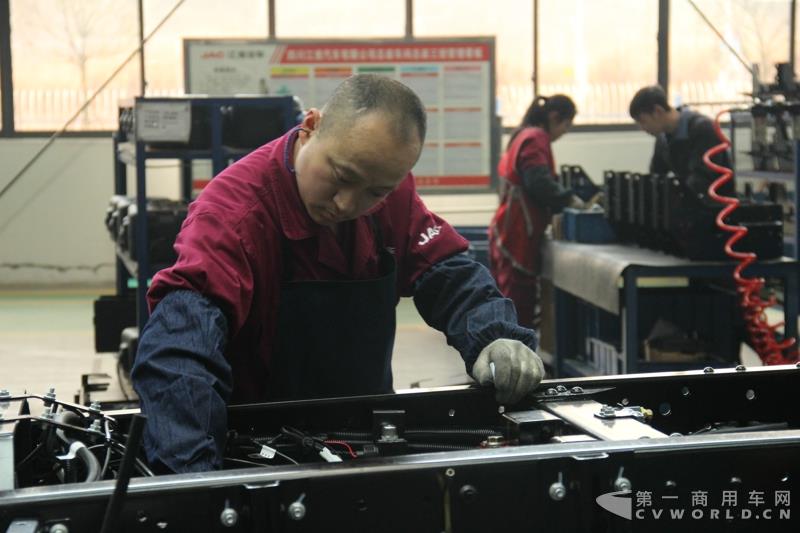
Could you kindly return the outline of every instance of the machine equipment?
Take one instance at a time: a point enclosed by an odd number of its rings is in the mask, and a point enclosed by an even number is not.
[[[604,175],[606,216],[621,242],[633,242],[645,248],[654,249],[693,260],[720,260],[727,259],[723,248],[728,235],[715,225],[715,219],[721,207],[710,207],[704,197],[698,198],[682,181],[675,177],[628,172],[606,171]],[[744,200],[730,218],[729,223],[745,226],[749,233],[738,245],[739,249],[755,252],[761,260],[777,259],[783,255],[783,215],[781,206],[775,203]]]
[[[791,510],[791,493],[800,474],[800,416],[793,405],[800,387],[800,367],[706,369],[702,371],[544,381],[538,390],[517,405],[497,406],[491,390],[462,386],[383,395],[231,406],[224,470],[199,474],[155,475],[141,457],[130,453],[142,424],[135,411],[103,411],[100,405],[82,406],[62,401],[54,395],[12,395],[3,390],[0,426],[0,531],[98,531],[105,516],[111,531],[533,531],[752,531],[757,519],[758,531],[797,531],[797,521]],[[45,408],[41,416],[28,414],[34,401]]]

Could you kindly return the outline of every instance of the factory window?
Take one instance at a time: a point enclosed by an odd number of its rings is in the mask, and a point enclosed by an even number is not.
[[[631,123],[628,111],[630,99],[641,86],[653,84],[657,82],[657,58],[658,0],[619,0],[609,1],[587,0],[539,0],[539,91],[543,94],[564,93],[572,97],[578,107],[577,124]],[[682,29],[674,37],[685,34]],[[672,2],[673,6],[684,2]]]
[[[345,37],[358,38],[387,37],[403,37],[405,30],[405,2],[401,0],[382,0],[378,2],[371,0],[304,0],[300,2],[293,0],[276,0],[276,35],[280,38],[310,37],[315,38]]]
[[[414,0],[414,35],[421,38],[428,37],[490,36],[496,37],[496,48],[495,52],[496,70],[497,111],[505,126],[517,126],[532,98],[533,50],[533,0],[505,0],[500,10],[498,2],[490,0],[465,0],[458,2],[457,9],[450,0]]]
[[[671,2],[670,37],[670,97],[674,103],[690,103],[701,112],[713,113],[735,102],[746,102],[752,89],[752,78],[744,64],[734,55],[688,2]],[[775,76],[775,63],[789,61],[790,0],[694,0],[697,7],[725,38],[746,65],[758,64],[760,80],[772,82]],[[697,105],[704,103],[716,103],[716,105]]]
[[[268,33],[268,13],[267,0],[227,0],[224,4],[216,0],[192,0],[183,4],[146,45],[145,49],[147,92],[147,96],[167,96],[183,94],[184,88],[183,38],[194,38],[266,39]],[[148,35],[167,14],[173,6],[173,2],[165,2],[161,0],[144,0],[144,34]]]
[[[37,0],[10,0],[11,49],[13,65],[15,128],[22,131],[59,129],[100,86],[137,45],[137,0],[85,0],[79,1]],[[78,115],[69,129],[77,131],[111,129],[115,125],[118,99],[135,95],[139,88],[138,66],[136,61],[132,61],[85,110]]]

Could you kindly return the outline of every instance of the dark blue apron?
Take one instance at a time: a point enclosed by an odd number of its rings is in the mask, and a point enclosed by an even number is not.
[[[371,219],[380,261],[378,278],[367,280],[282,282],[281,288],[275,348],[270,362],[269,399],[293,399],[388,393],[392,392],[391,358],[396,326],[396,269],[394,257],[384,248],[382,236],[373,218]],[[291,255],[285,250],[284,265],[291,265]],[[290,271],[285,267],[285,279],[289,279]]]

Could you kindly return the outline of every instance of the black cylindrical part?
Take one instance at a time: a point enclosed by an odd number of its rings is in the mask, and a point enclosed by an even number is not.
[[[108,533],[119,530],[116,527],[125,497],[137,454],[139,449],[142,434],[146,418],[144,415],[134,415],[131,422],[130,429],[126,445],[126,450],[123,456],[116,485],[108,504],[101,529],[101,533]]]

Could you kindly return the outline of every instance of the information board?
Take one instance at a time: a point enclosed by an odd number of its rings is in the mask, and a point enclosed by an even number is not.
[[[486,191],[494,182],[499,134],[493,119],[495,95],[494,64],[494,39],[490,37],[438,40],[270,41],[184,40],[185,87],[186,93],[225,96],[241,94],[293,95],[300,98],[305,108],[322,106],[340,83],[349,76],[359,73],[374,73],[391,77],[405,83],[418,94],[427,109],[428,131],[422,155],[413,170],[419,188],[448,191],[461,190]]]

